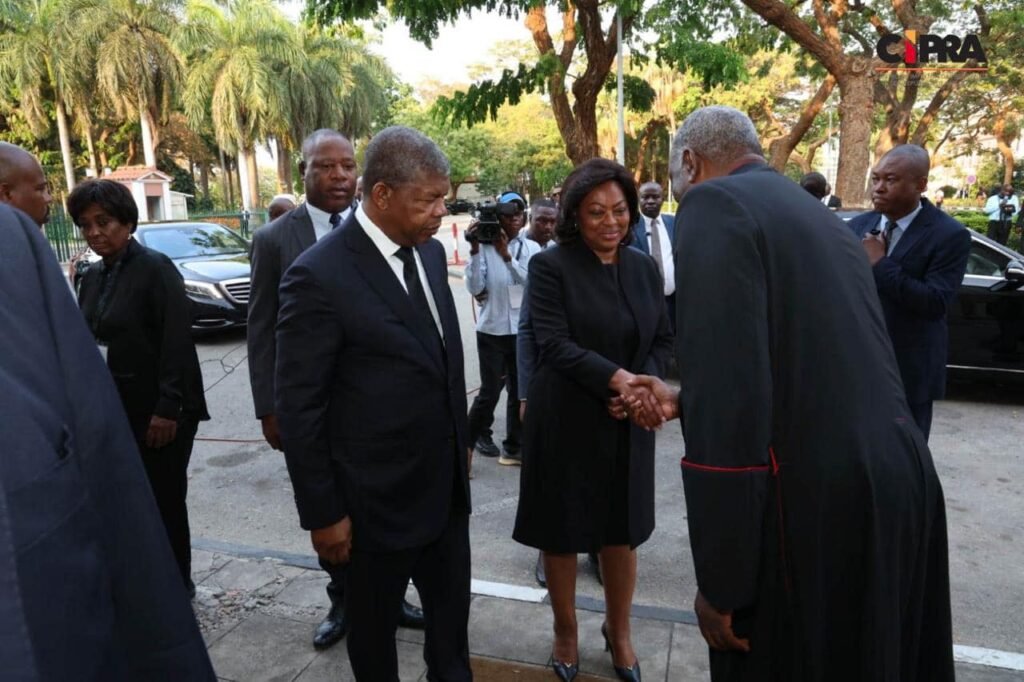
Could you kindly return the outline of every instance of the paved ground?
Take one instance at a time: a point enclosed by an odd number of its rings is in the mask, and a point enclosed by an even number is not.
[[[200,615],[207,621],[217,672],[231,680],[319,680],[331,667],[348,672],[341,649],[318,655],[309,646],[312,625],[321,617],[324,600],[321,575],[294,566],[313,566],[308,535],[299,530],[283,458],[263,444],[249,394],[244,332],[232,332],[201,340],[198,344],[213,421],[202,424],[190,471],[190,507],[195,545],[217,551],[207,559],[198,551],[196,566],[219,596],[201,591]],[[1024,486],[1024,460],[1022,456],[1024,391],[976,384],[956,385],[948,400],[937,405],[931,444],[947,498],[955,640],[957,644],[1009,652],[1024,652]],[[542,604],[485,596],[502,590],[489,583],[532,589],[535,552],[510,540],[518,492],[518,470],[476,457],[472,524],[473,576],[481,594],[474,599],[471,639],[474,655],[544,665],[549,651],[550,611]],[[642,606],[636,639],[647,679],[701,680],[704,655],[689,612],[695,587],[686,531],[685,509],[678,467],[684,444],[676,426],[659,433],[656,495],[657,531],[639,551],[640,568],[635,603]],[[450,278],[462,321],[468,388],[474,394],[478,376],[470,302],[460,279]],[[610,675],[606,656],[600,652],[599,615],[580,615],[584,671]],[[962,665],[959,679],[975,681],[1024,680],[1024,672]],[[602,592],[582,560],[578,591],[584,607],[600,612]],[[402,653],[405,679],[417,679],[421,658],[415,643],[419,634],[406,632]],[[233,570],[246,577],[251,563],[269,580],[254,587],[229,585]],[[292,565],[234,557],[277,556]],[[499,405],[495,440],[504,435],[502,409]],[[480,679],[504,679],[490,669]],[[526,680],[526,667],[515,679]],[[1024,670],[1021,656],[1013,664]]]
[[[344,642],[324,652],[317,652],[310,644],[312,630],[322,617],[325,580],[320,571],[299,568],[275,559],[242,558],[221,552],[195,550],[194,565],[198,586],[195,607],[219,679],[234,682],[308,682],[353,680]],[[551,613],[546,604],[475,595],[471,604],[470,643],[476,680],[483,682],[550,680],[554,676],[545,668],[550,652]],[[672,682],[709,680],[706,650],[695,625],[649,614],[633,618],[632,626],[636,650],[645,679]],[[579,614],[581,671],[580,681],[615,679],[608,654],[604,652],[599,629],[603,619],[599,604],[581,603]],[[423,680],[426,671],[422,655],[422,632],[400,628],[397,645],[401,680]],[[960,682],[1021,682],[1024,674],[988,667],[958,664],[957,677]],[[415,591],[410,589],[408,597],[415,601]]]

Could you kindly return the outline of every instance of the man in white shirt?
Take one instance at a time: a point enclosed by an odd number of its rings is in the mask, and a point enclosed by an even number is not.
[[[482,304],[476,328],[481,387],[470,408],[468,417],[470,442],[482,456],[499,457],[499,464],[519,465],[521,461],[520,451],[521,429],[518,406],[516,351],[516,335],[527,276],[527,263],[531,255],[540,249],[520,234],[525,218],[525,200],[514,191],[500,196],[498,204],[498,219],[500,227],[494,240],[481,244],[478,224],[471,225],[466,234],[471,244],[469,261],[465,273],[466,289]],[[494,443],[491,433],[495,410],[503,384],[507,390],[506,436],[501,452]],[[515,207],[514,213],[502,214],[502,207]]]
[[[987,199],[984,209],[989,219],[987,236],[1005,246],[1008,241],[1011,224],[1020,211],[1020,203],[1018,198],[1013,192],[1012,186],[1004,185],[1000,192],[994,194]]]
[[[250,379],[256,416],[260,420],[265,440],[275,451],[282,448],[274,402],[276,354],[275,328],[279,310],[279,284],[284,274],[298,256],[341,224],[353,211],[357,169],[354,150],[348,139],[336,130],[324,129],[313,132],[304,142],[299,169],[303,179],[306,196],[304,203],[257,230],[253,236],[251,255],[252,266],[247,338]],[[344,606],[344,567],[320,562],[331,578],[327,590],[331,603],[330,611],[315,632],[313,643],[318,650],[330,647],[346,635],[348,627]],[[419,609],[403,601],[400,623],[407,627],[423,628],[423,617]]]
[[[675,324],[675,271],[672,247],[675,233],[674,215],[661,213],[664,195],[661,185],[656,182],[646,182],[640,186],[639,194],[641,218],[633,227],[634,240],[633,245],[653,257],[656,262],[664,284],[664,290],[669,316],[674,328]]]

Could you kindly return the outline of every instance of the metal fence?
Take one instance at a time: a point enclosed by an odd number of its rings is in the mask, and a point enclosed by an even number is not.
[[[86,249],[87,245],[74,225],[70,217],[66,215],[61,204],[54,204],[51,209],[50,217],[45,227],[45,234],[59,261],[66,262]]]
[[[87,245],[78,230],[59,204],[52,206],[50,217],[45,227],[45,234],[59,261],[67,262],[87,249]],[[217,223],[229,228],[248,240],[255,229],[267,222],[267,213],[263,211],[244,211],[235,213],[199,213],[190,215],[187,221]]]

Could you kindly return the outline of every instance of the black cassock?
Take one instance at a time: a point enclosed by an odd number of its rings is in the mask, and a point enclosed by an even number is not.
[[[710,652],[713,682],[738,680],[900,682],[953,680],[946,524],[943,495],[928,447],[910,416],[864,248],[829,210],[794,183],[759,163],[690,189],[677,216],[677,349],[682,385],[680,404],[687,449],[682,468],[691,543],[699,589],[716,608],[734,610],[734,630],[751,641],[750,654]]]

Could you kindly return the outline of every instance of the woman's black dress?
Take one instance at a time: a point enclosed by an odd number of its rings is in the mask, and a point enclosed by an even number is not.
[[[636,250],[621,248],[618,265],[605,265],[581,242],[538,254],[531,260],[529,294],[531,320],[540,350],[539,363],[528,390],[519,507],[513,536],[518,542],[550,552],[569,553],[592,551],[608,545],[640,545],[654,529],[654,434],[609,416],[606,403],[613,395],[606,386],[619,367],[635,373],[661,375],[671,349],[671,338],[660,277],[653,259]]]

